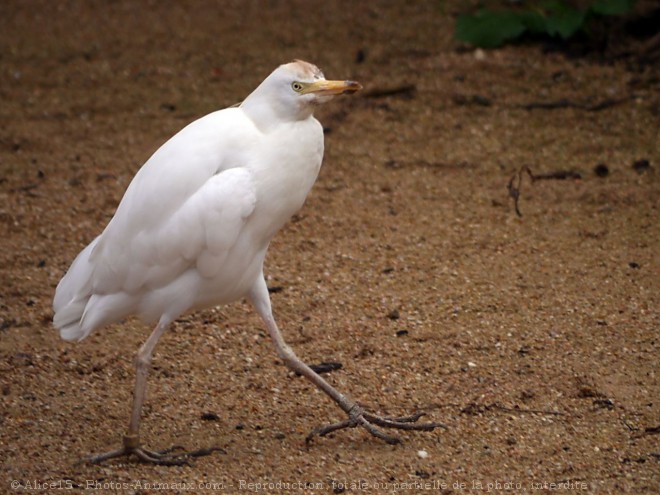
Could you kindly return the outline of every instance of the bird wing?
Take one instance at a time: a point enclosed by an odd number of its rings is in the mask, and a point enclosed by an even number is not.
[[[163,145],[145,164],[132,181],[114,216],[92,250],[89,258],[94,268],[91,277],[92,293],[107,294],[122,291],[132,293],[145,288],[153,289],[168,284],[194,265],[203,277],[213,276],[235,242],[246,220],[254,209],[256,202],[255,185],[250,171],[243,167],[248,158],[242,151],[249,149],[255,131],[240,109],[227,109],[207,116],[189,125]]]

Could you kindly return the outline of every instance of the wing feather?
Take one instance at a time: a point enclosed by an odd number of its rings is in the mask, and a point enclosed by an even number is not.
[[[185,306],[184,298],[189,297],[199,277],[210,277],[217,274],[231,249],[240,244],[237,240],[256,204],[255,184],[249,167],[259,132],[239,107],[215,112],[192,123],[169,140],[144,164],[129,186],[114,216],[102,234],[81,252],[58,285],[54,301],[55,324],[64,339],[77,340],[84,338],[94,329],[122,318],[135,311],[143,312],[150,317],[157,318],[164,305],[171,304],[172,317]],[[165,293],[170,294],[169,299],[161,297]],[[182,306],[177,310],[175,302]]]
[[[222,252],[230,247],[256,200],[249,172],[241,168],[249,159],[247,153],[254,135],[253,124],[245,117],[240,109],[227,109],[209,115],[190,124],[167,142],[145,163],[129,186],[115,214],[91,252],[90,260],[94,265],[92,284],[94,293],[107,294],[122,291],[135,292],[144,286],[157,287],[173,279],[187,268],[212,255],[215,263],[222,261]],[[212,272],[207,263],[202,262],[204,275]]]

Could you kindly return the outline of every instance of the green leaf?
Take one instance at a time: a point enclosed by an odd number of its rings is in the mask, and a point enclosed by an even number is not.
[[[590,16],[595,15],[617,15],[631,11],[637,0],[593,0],[588,8],[581,10],[573,7],[565,0],[538,0],[528,9],[493,11],[484,8],[473,15],[460,15],[457,20],[455,31],[455,38],[460,41],[487,48],[502,46],[505,42],[517,39],[526,31],[536,34],[545,35],[567,39],[574,35],[582,29]]]
[[[519,15],[521,20],[526,27],[531,33],[538,34],[547,34],[547,29],[546,18],[541,12],[535,11],[523,11],[519,13]]]
[[[560,36],[565,39],[570,37],[580,30],[585,21],[586,11],[581,11],[573,8],[565,4],[557,3],[551,14],[546,17],[546,32],[551,36]]]
[[[634,6],[635,0],[595,0],[590,8],[593,13],[601,15],[618,15],[630,12]]]
[[[501,46],[505,41],[517,38],[527,29],[518,13],[509,11],[499,11],[481,10],[474,15],[460,15],[457,20],[455,34],[456,39],[460,41],[465,42],[481,47],[488,48]]]

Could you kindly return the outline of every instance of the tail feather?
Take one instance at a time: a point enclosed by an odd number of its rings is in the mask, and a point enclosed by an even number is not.
[[[83,340],[93,329],[83,329],[81,322],[88,301],[92,295],[91,282],[94,267],[89,258],[91,253],[99,238],[94,239],[76,258],[66,274],[58,284],[54,298],[53,307],[55,313],[53,321],[54,325],[60,332],[61,337],[65,340]]]
[[[53,321],[54,325],[60,332],[61,338],[68,341],[74,341],[81,340],[87,336],[81,326],[81,318],[87,304],[87,299],[82,300],[72,301],[57,312],[55,314]]]

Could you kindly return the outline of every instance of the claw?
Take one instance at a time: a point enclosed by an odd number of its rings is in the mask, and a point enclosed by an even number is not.
[[[335,431],[346,428],[363,427],[371,434],[392,445],[401,443],[400,439],[394,436],[389,435],[376,428],[376,426],[393,429],[423,431],[431,431],[437,428],[448,429],[444,424],[432,422],[428,423],[416,423],[420,418],[425,415],[422,411],[408,416],[398,417],[383,417],[366,412],[356,404],[348,412],[349,418],[339,422],[315,428],[306,438],[306,443],[309,444],[315,435],[324,436]]]
[[[153,451],[140,446],[139,441],[136,437],[125,436],[124,441],[124,446],[119,449],[96,455],[85,458],[80,462],[88,462],[93,464],[97,464],[113,458],[135,455],[140,461],[159,465],[172,466],[189,465],[192,458],[209,455],[215,451],[219,451],[225,453],[224,449],[217,447],[207,448],[189,452],[174,453],[174,451],[183,450],[183,447],[176,445],[161,451]]]

